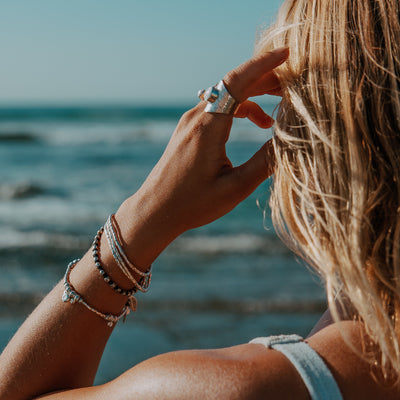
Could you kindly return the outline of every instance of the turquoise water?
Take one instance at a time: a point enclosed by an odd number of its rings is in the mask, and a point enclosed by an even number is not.
[[[0,273],[0,348],[4,347],[23,319],[40,299],[62,277],[67,261],[81,255],[90,245],[94,233],[125,198],[137,190],[161,154],[180,116],[188,107],[113,107],[34,107],[0,109]],[[168,248],[155,263],[152,287],[149,293],[139,297],[139,311],[126,322],[117,327],[106,350],[96,382],[104,382],[143,359],[161,352],[187,348],[217,347],[238,344],[260,335],[297,332],[306,335],[324,307],[324,293],[316,277],[311,275],[280,242],[274,233],[267,209],[264,216],[263,211],[269,195],[269,182],[265,182],[257,191],[228,215],[210,225],[186,233]],[[247,160],[272,133],[257,129],[247,121],[236,121],[226,150],[235,165]],[[272,112],[272,104],[265,109]]]

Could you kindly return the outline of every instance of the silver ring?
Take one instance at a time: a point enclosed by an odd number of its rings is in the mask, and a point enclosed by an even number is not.
[[[201,90],[198,92],[198,96],[201,100],[208,101],[204,111],[207,112],[213,113],[230,114],[234,114],[239,105],[239,104],[230,94],[226,88],[222,79],[218,84],[209,88],[205,90]]]

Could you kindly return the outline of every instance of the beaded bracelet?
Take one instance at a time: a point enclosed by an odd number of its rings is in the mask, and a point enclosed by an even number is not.
[[[104,270],[102,266],[99,258],[98,249],[101,237],[104,230],[103,226],[97,233],[94,239],[92,247],[92,253],[95,265],[97,269],[102,276],[105,282],[116,292],[122,295],[131,297],[136,291],[136,287],[130,290],[126,290],[119,287],[109,276]]]
[[[69,277],[72,270],[81,259],[76,259],[69,263],[66,271],[64,277],[64,291],[62,297],[62,302],[70,302],[71,304],[80,303],[86,307],[89,310],[105,320],[108,327],[113,327],[122,317],[125,320],[131,309],[135,309],[135,300],[133,296],[129,297],[128,301],[125,305],[120,314],[116,315],[110,314],[106,314],[102,313],[89,305],[75,289],[69,281]]]

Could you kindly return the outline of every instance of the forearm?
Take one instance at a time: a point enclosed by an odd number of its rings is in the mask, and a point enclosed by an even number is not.
[[[0,356],[0,399],[25,399],[56,390],[88,386],[92,385],[103,351],[112,330],[103,319],[80,304],[65,303],[61,300],[64,288],[61,281],[46,297],[25,322]],[[90,250],[71,272],[70,281],[76,290],[88,304],[105,314],[119,314],[127,301],[127,297],[114,292],[104,281],[96,267]],[[145,271],[169,240],[159,237],[160,243],[154,239],[147,245],[133,231],[141,232],[145,237],[150,236],[145,229],[155,230],[144,219],[132,217],[138,208],[133,198],[122,205],[116,216],[120,223],[125,245],[131,255],[135,253],[135,263]],[[122,288],[129,289],[132,285],[115,263],[105,237],[102,237],[100,244],[101,262],[113,280]],[[124,219],[130,216],[129,222]],[[143,211],[145,206],[141,204]]]
[[[28,399],[41,394],[55,390],[90,385],[93,381],[100,358],[111,329],[105,329],[103,321],[99,321],[88,313],[84,311],[81,305],[62,304],[61,297],[64,289],[61,282],[53,290],[41,303],[21,327],[6,348],[0,358],[0,399]]]

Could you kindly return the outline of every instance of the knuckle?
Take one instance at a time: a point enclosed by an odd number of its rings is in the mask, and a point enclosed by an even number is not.
[[[239,74],[237,70],[236,69],[227,73],[224,78],[224,82],[228,89],[233,85],[238,82],[239,76]]]
[[[195,113],[194,109],[189,109],[191,110],[186,111],[182,116],[180,120],[181,122],[186,123],[194,118],[195,114]]]
[[[205,105],[203,103],[205,102],[199,102],[195,107],[190,109],[183,114],[180,119],[179,122],[181,124],[187,125],[195,120],[201,114],[204,109]]]
[[[243,96],[241,95],[240,80],[241,69],[239,67],[235,69],[226,74],[224,78],[223,79],[225,85],[229,92],[236,100],[240,102],[243,100]]]
[[[187,126],[193,122],[197,115],[196,107],[185,112],[181,117],[178,124],[178,128],[181,129]]]

